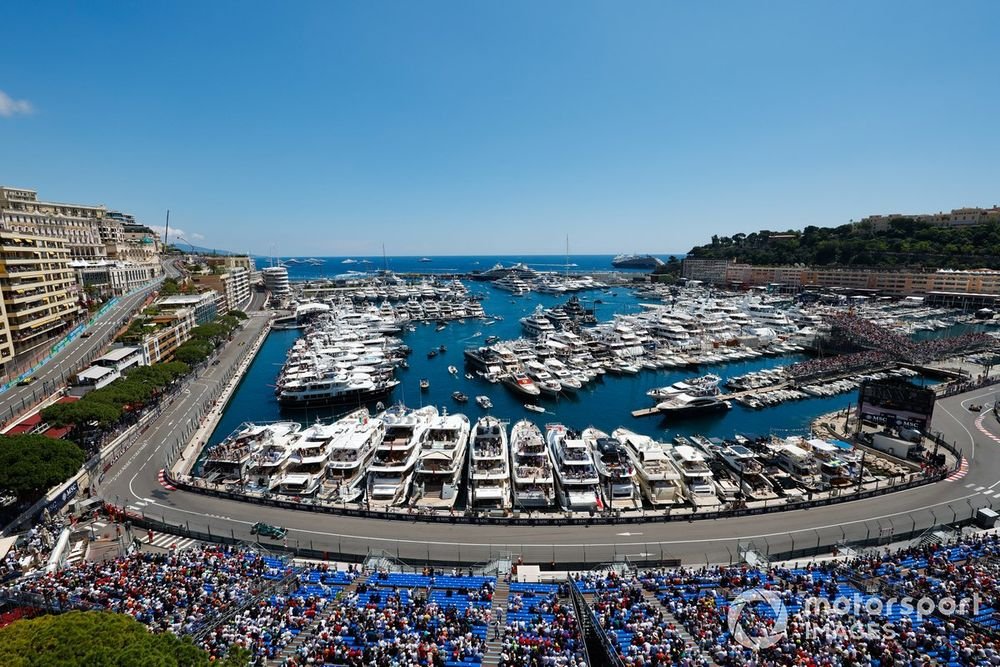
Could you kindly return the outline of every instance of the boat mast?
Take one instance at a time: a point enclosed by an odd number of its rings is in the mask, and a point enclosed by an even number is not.
[[[169,229],[169,221],[170,213],[169,208],[166,213],[166,223],[164,235],[164,239],[163,243],[165,247],[168,243]]]

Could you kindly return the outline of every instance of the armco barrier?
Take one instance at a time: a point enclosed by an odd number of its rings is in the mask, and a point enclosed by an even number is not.
[[[486,515],[465,515],[411,514],[403,512],[380,512],[368,510],[299,502],[273,497],[253,497],[238,493],[201,487],[179,479],[165,472],[165,481],[178,489],[209,496],[245,503],[291,510],[301,510],[348,517],[413,522],[417,521],[431,523],[518,526],[604,525],[621,525],[676,521],[709,520],[749,516],[792,510],[808,509],[877,497],[891,493],[915,488],[940,481],[953,472],[952,468],[935,474],[907,482],[835,497],[764,507],[675,514],[668,511],[663,514],[649,515],[606,516],[598,515],[587,517],[556,515],[549,517],[497,517]]]

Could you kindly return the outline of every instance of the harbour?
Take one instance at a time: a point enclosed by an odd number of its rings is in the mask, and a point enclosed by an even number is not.
[[[756,503],[772,507],[799,499],[846,494],[844,487],[915,480],[915,470],[875,458],[863,473],[856,453],[845,452],[827,467],[851,469],[854,475],[820,477],[821,456],[837,445],[811,438],[810,425],[817,416],[850,407],[860,381],[893,378],[933,382],[907,367],[895,366],[869,372],[816,372],[816,360],[793,334],[797,326],[761,346],[759,327],[738,346],[708,339],[660,348],[644,330],[670,310],[644,301],[650,296],[625,286],[589,286],[572,297],[583,311],[600,312],[596,328],[576,332],[593,343],[600,360],[573,366],[568,353],[549,355],[543,344],[575,345],[572,333],[549,328],[548,313],[558,321],[568,295],[484,284],[471,285],[437,281],[438,313],[449,310],[449,289],[478,306],[473,315],[460,309],[444,317],[406,317],[390,326],[374,324],[393,340],[387,359],[364,351],[376,349],[375,338],[354,341],[351,358],[377,382],[392,382],[384,393],[369,394],[368,409],[344,414],[359,407],[304,404],[291,411],[279,401],[302,336],[299,330],[273,330],[208,440],[209,448],[253,432],[246,424],[291,423],[329,444],[321,460],[296,445],[288,455],[293,460],[280,477],[263,475],[258,467],[225,477],[217,466],[206,475],[212,484],[239,482],[242,492],[389,511],[432,512],[647,512],[663,504],[675,512],[730,509]],[[524,442],[529,429],[539,434],[546,456],[528,481],[513,444]],[[659,448],[677,477],[675,491],[663,491],[672,474],[653,482],[636,461]],[[405,305],[400,298],[394,308],[377,292],[351,304],[352,311],[389,316]],[[594,467],[576,492],[566,475],[558,472],[573,460],[590,461]],[[793,480],[779,463],[786,449],[808,460],[809,473]],[[328,461],[332,447],[341,451],[339,473],[325,475],[310,461]],[[684,481],[684,466],[712,464],[699,496],[699,478]],[[365,432],[347,449],[328,433],[347,430]],[[496,355],[504,372],[491,376],[491,365],[469,354]],[[409,435],[390,437],[383,431],[399,420]],[[940,334],[967,332],[969,323],[940,327]],[[629,472],[618,484],[610,456]],[[735,452],[749,458],[750,476],[733,458]],[[726,409],[689,409],[701,400]],[[677,402],[686,415],[675,419],[671,409]],[[630,343],[633,327],[642,335]],[[213,463],[211,450],[201,463]],[[719,299],[710,308],[725,307]],[[541,391],[550,382],[556,390]]]

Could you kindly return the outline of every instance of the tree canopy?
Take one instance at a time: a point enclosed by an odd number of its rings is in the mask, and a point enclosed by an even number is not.
[[[789,265],[797,263],[818,266],[869,266],[941,268],[1000,268],[1000,223],[951,227],[905,218],[891,220],[888,230],[875,231],[869,223],[850,224],[831,228],[808,226],[801,231],[774,232],[765,230],[748,234],[736,234],[731,237],[714,235],[710,244],[694,247],[687,257],[703,259],[731,259],[756,265]]]
[[[0,436],[0,488],[15,495],[21,500],[34,500],[40,497],[51,488],[67,480],[77,472],[85,461],[85,455],[81,448],[69,441],[32,434],[11,436]],[[0,664],[7,664],[1,659]]]
[[[127,615],[95,611],[76,611],[58,615],[47,615],[32,619],[20,620],[0,630],[0,664],[10,667],[206,667],[211,664],[223,667],[235,667],[249,664],[249,654],[241,649],[233,651],[223,660],[212,661],[206,652],[193,644],[189,639],[182,639],[170,633],[152,634],[140,623]]]

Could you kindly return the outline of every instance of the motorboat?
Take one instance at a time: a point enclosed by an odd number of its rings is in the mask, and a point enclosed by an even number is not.
[[[605,505],[613,509],[637,509],[642,506],[634,478],[635,468],[625,449],[620,441],[593,427],[583,430],[582,437],[592,453],[601,481],[601,491]]]
[[[693,396],[686,394],[679,394],[657,404],[656,408],[664,417],[675,419],[724,412],[732,407],[728,401],[722,400],[715,396]]]
[[[510,440],[511,474],[513,481],[513,503],[516,508],[550,508],[555,505],[556,499],[554,476],[550,452],[539,428],[533,423],[527,420],[517,421],[511,431]]]
[[[611,434],[623,444],[636,469],[636,479],[642,492],[653,506],[673,505],[684,501],[684,490],[681,473],[669,455],[672,448],[669,444],[659,442],[648,436],[638,434],[620,427]]]
[[[523,372],[515,370],[504,375],[501,380],[507,387],[512,389],[516,392],[532,397],[540,395],[540,390],[533,380]]]
[[[327,477],[331,485],[335,486],[336,498],[345,502],[354,500],[364,492],[364,481],[368,466],[378,445],[384,440],[385,426],[381,419],[371,419],[367,410],[359,410],[344,417],[333,424],[330,432],[332,447],[327,463]]]
[[[428,427],[426,438],[422,442],[415,471],[411,504],[417,507],[432,509],[451,509],[455,504],[463,471],[469,438],[470,422],[465,414],[443,414],[433,419]]]
[[[547,425],[547,438],[555,472],[559,502],[563,509],[569,511],[594,511],[604,508],[600,497],[600,477],[594,464],[591,451],[579,433],[559,424]]]
[[[489,397],[485,395],[478,395],[475,400],[478,406],[483,409],[490,409],[493,407],[493,403]]]
[[[406,503],[417,459],[432,419],[437,418],[438,412],[434,406],[428,406],[415,410],[400,405],[391,407],[379,415],[385,427],[383,438],[368,469],[367,498],[370,507],[386,507]]]
[[[691,445],[675,445],[672,452],[673,461],[681,473],[686,492],[687,499],[696,509],[716,510],[721,504],[711,470],[707,464],[704,455]]]
[[[468,500],[469,507],[473,509],[508,509],[511,504],[508,437],[505,424],[495,417],[487,416],[479,419],[471,431],[469,445]]]
[[[720,376],[712,374],[702,376],[683,381],[679,381],[667,386],[655,388],[647,391],[647,395],[656,400],[661,401],[682,394],[687,394],[691,396],[713,396],[719,393],[718,387],[721,380]]]

